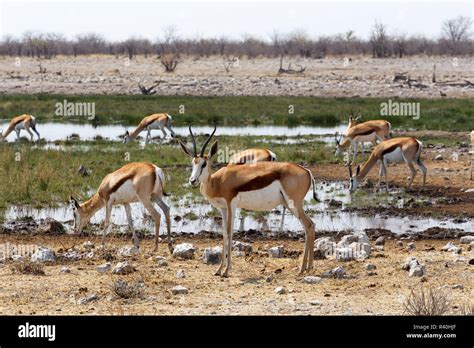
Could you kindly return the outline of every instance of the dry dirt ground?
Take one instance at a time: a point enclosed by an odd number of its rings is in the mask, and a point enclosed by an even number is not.
[[[392,238],[387,240],[384,251],[374,251],[368,260],[344,262],[332,260],[315,260],[315,270],[309,274],[320,276],[323,272],[342,265],[346,270],[348,279],[334,279],[324,278],[320,284],[307,284],[296,274],[302,258],[269,258],[266,251],[269,246],[283,245],[286,250],[298,253],[303,250],[303,241],[291,240],[253,241],[253,252],[247,256],[233,257],[233,269],[229,278],[221,278],[213,275],[217,265],[205,265],[201,259],[202,250],[206,247],[220,245],[221,239],[214,239],[181,237],[175,242],[192,242],[198,249],[194,260],[180,261],[172,258],[165,245],[160,245],[159,252],[152,252],[152,240],[142,241],[140,254],[129,258],[137,271],[125,276],[98,273],[95,268],[106,261],[97,253],[93,258],[74,262],[59,262],[45,266],[45,276],[13,274],[10,268],[12,261],[0,265],[0,313],[4,315],[25,314],[47,314],[56,315],[87,314],[120,315],[131,314],[174,315],[210,315],[215,314],[256,315],[347,315],[404,314],[403,303],[412,286],[443,287],[452,299],[451,313],[459,313],[461,307],[473,298],[474,273],[470,264],[474,253],[453,239],[454,244],[463,246],[463,253],[459,255],[439,250],[450,240],[416,240],[416,249],[408,252],[406,240],[401,247]],[[18,237],[10,236],[2,239],[13,244],[45,244],[57,251],[74,246],[79,250],[87,239],[73,236],[49,237]],[[122,299],[115,297],[110,288],[111,284],[120,278],[130,282],[144,280],[145,288],[142,298]],[[413,256],[426,266],[426,277],[409,277],[407,272],[400,268],[408,256]],[[130,243],[128,239],[108,239],[108,250]],[[182,285],[190,291],[185,295],[172,295],[170,289],[177,285]],[[86,304],[78,304],[79,299],[94,294],[98,296],[96,300]],[[159,268],[156,255],[165,257],[169,265]],[[369,275],[364,266],[368,262],[376,266],[373,275]],[[287,292],[279,295],[273,290],[282,285]],[[177,270],[184,270],[185,278],[177,279]],[[59,272],[64,265],[70,269],[70,273]],[[118,258],[110,262],[114,264],[126,258]],[[99,238],[91,240],[98,245]]]
[[[328,57],[324,59],[311,59],[293,58],[285,60],[283,67],[287,68],[290,62],[295,70],[299,65],[307,68],[303,74],[281,75],[277,73],[280,65],[279,58],[240,59],[237,66],[232,67],[227,74],[221,57],[214,57],[198,59],[191,57],[183,57],[174,73],[165,73],[158,58],[154,57],[137,57],[130,61],[123,57],[105,56],[82,56],[77,58],[69,57],[59,57],[49,60],[41,60],[41,67],[46,69],[46,73],[39,73],[39,60],[22,57],[18,62],[15,58],[0,57],[0,93],[19,93],[96,94],[140,94],[138,83],[149,86],[161,81],[156,89],[159,95],[263,95],[365,97],[381,97],[470,98],[474,97],[474,85],[466,86],[446,86],[446,82],[463,83],[466,79],[474,84],[474,59],[457,57],[427,57],[423,56],[399,59],[373,59],[367,56],[339,57]],[[393,82],[396,73],[404,73],[426,86],[409,88],[405,82]],[[436,67],[437,83],[431,83],[434,64]]]

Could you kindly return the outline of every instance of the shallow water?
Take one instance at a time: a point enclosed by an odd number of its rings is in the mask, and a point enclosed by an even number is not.
[[[345,183],[341,182],[319,183],[317,191],[321,203],[317,203],[312,200],[312,193],[308,192],[305,206],[309,215],[314,222],[317,230],[328,231],[341,231],[346,230],[361,231],[374,228],[387,229],[397,234],[406,233],[417,233],[432,227],[442,227],[450,229],[459,229],[467,232],[474,233],[474,224],[472,220],[460,223],[447,219],[419,218],[411,216],[401,217],[390,217],[378,215],[367,216],[357,212],[347,211],[343,209],[352,203],[364,205],[375,199],[379,199],[378,204],[386,205],[401,204],[394,193],[389,196],[376,197],[372,194],[358,196],[349,194]],[[212,217],[216,215],[220,217],[220,213],[208,215],[213,209],[209,203],[195,203],[189,195],[176,202],[171,201],[168,197],[164,198],[171,207],[171,214],[172,232],[197,233],[201,231],[221,231],[221,220]],[[62,222],[67,222],[70,227],[73,216],[71,209],[67,206],[39,209],[17,206],[11,206],[6,210],[5,219],[7,221],[28,216],[32,217],[36,220],[50,217]],[[281,207],[278,208],[266,215],[258,218],[251,214],[243,217],[238,210],[233,227],[237,230],[247,230],[252,229],[264,231],[268,230],[279,231],[281,227]],[[153,223],[141,204],[136,203],[131,206],[135,228],[154,231]],[[123,206],[115,206],[112,213],[112,223],[125,232],[128,226]],[[283,230],[290,232],[302,232],[303,228],[297,219],[287,211],[285,216]],[[96,224],[102,223],[105,215],[105,209],[101,209],[90,221]],[[343,206],[333,208],[329,207],[329,200],[340,202]],[[161,221],[160,233],[166,233],[164,215]],[[193,220],[189,217],[189,213],[194,213],[198,218]],[[179,221],[174,220],[176,216],[182,217]]]
[[[40,134],[42,139],[49,141],[64,140],[72,134],[77,134],[83,140],[89,140],[93,139],[97,136],[114,140],[120,139],[124,134],[126,130],[130,131],[134,128],[121,125],[104,125],[94,127],[90,124],[62,123],[56,122],[47,122],[45,123],[38,123],[37,129]],[[296,127],[278,126],[256,126],[234,127],[218,126],[217,135],[238,135],[242,136],[246,135],[257,136],[287,136],[310,135],[325,135],[344,132],[347,126],[345,124],[334,127],[300,126]],[[207,134],[212,131],[212,127],[208,126],[195,126],[192,131],[196,134]],[[185,127],[172,127],[176,134],[182,136],[189,136],[189,131],[187,126]],[[0,120],[0,129],[6,129],[8,126],[8,120]],[[152,130],[152,137],[164,135],[160,130]],[[8,136],[8,141],[14,141],[17,135],[13,133]],[[29,137],[28,132],[22,131],[20,135]],[[146,132],[142,132],[141,137],[146,136]],[[167,131],[169,138],[169,131]],[[34,139],[36,140],[36,134]]]

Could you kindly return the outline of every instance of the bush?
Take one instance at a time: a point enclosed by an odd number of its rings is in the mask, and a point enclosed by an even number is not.
[[[43,265],[41,263],[33,262],[29,260],[24,260],[19,262],[15,262],[10,268],[11,269],[13,273],[22,274],[40,275],[44,275],[45,274]]]
[[[424,316],[435,316],[448,314],[451,304],[451,300],[446,291],[441,288],[435,288],[431,287],[426,290],[422,285],[418,289],[412,288],[410,294],[406,299],[404,303],[404,313],[409,315]]]
[[[143,295],[144,287],[144,283],[141,281],[136,281],[130,284],[126,281],[122,279],[119,279],[111,285],[111,289],[114,294],[120,298],[126,299],[135,298],[141,298]]]

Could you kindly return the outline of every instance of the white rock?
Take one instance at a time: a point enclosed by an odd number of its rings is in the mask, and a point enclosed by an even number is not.
[[[416,246],[414,242],[411,242],[407,244],[407,249],[412,250],[416,249]]]
[[[439,160],[437,161],[442,160],[443,160],[443,156],[441,154],[437,154],[439,155],[436,155],[435,160]]]
[[[309,302],[311,303],[310,304],[313,306],[322,306],[322,301],[317,300],[313,300]]]
[[[186,287],[179,285],[177,285],[171,289],[172,294],[175,295],[182,294],[186,294],[188,293],[188,289]]]
[[[78,300],[78,304],[84,305],[89,303],[98,299],[98,296],[95,294],[91,294],[91,295],[81,298]]]
[[[440,249],[443,251],[450,251],[450,249],[454,248],[452,247],[457,247],[453,244],[455,243],[449,242],[448,243]]]
[[[406,262],[402,265],[402,269],[405,270],[409,270],[417,266],[420,266],[420,264],[418,260],[414,257],[409,257],[404,261]]]
[[[337,267],[331,270],[331,272],[334,278],[343,278],[346,274],[346,272],[344,268],[340,266]]]
[[[36,262],[52,262],[56,261],[56,257],[55,253],[51,249],[44,247],[39,247],[31,256],[31,261]]]
[[[462,289],[460,290],[464,289],[464,286],[461,284],[455,284],[457,285],[453,285],[452,288],[453,289]]]
[[[370,241],[366,233],[364,232],[360,232],[356,234],[357,238],[357,242],[361,243],[365,243],[370,244]]]
[[[375,242],[375,245],[378,246],[383,246],[385,243],[385,237],[383,236],[381,236],[377,238]]]
[[[334,242],[331,237],[322,237],[317,239],[316,238],[314,245],[315,250],[326,251],[328,248],[328,246],[332,246],[334,243]]]
[[[12,255],[11,257],[14,262],[22,261],[24,260],[23,256],[15,254],[16,255]]]
[[[139,253],[139,249],[136,247],[132,245],[128,245],[121,248],[117,251],[117,255],[123,257],[129,257],[135,255]]]
[[[68,251],[63,254],[62,253],[62,258],[64,258],[68,260],[69,261],[77,261],[81,259],[82,257],[80,253],[75,250],[68,250]]]
[[[410,269],[409,272],[409,276],[412,277],[416,276],[419,277],[424,276],[426,273],[424,266],[418,265]]]
[[[269,247],[268,252],[269,256],[273,258],[282,258],[283,256],[284,251],[284,247],[282,246],[278,246],[270,248]]]
[[[252,252],[252,246],[251,244],[239,241],[234,241],[233,244],[233,250],[237,250],[242,251],[248,253]]]
[[[275,293],[280,294],[285,294],[286,292],[285,288],[281,286],[277,287],[274,290]]]
[[[135,271],[135,269],[129,261],[124,261],[126,262],[120,262],[116,264],[112,271],[113,274],[117,274],[124,275],[129,274]]]
[[[303,282],[309,284],[319,284],[322,280],[322,278],[321,277],[311,276],[306,276],[303,278]]]
[[[370,244],[366,243],[354,242],[349,245],[349,249],[350,247],[353,251],[353,254],[355,258],[365,258],[368,256],[370,256],[371,251],[371,247]],[[361,252],[365,252],[365,256],[363,253]]]
[[[346,247],[342,247],[344,248],[337,248],[335,251],[336,256],[336,260],[341,261],[349,261],[354,259],[354,252],[352,248]]]
[[[158,266],[160,267],[164,267],[168,266],[168,262],[164,259],[159,259],[158,262]]]
[[[474,242],[474,236],[464,236],[460,238],[460,240],[461,244],[469,244],[473,242]]]
[[[471,188],[464,191],[466,193],[474,193],[474,188]]]
[[[95,249],[95,245],[90,241],[87,241],[83,243],[83,245],[84,249],[89,250],[93,249],[94,247]]]
[[[358,236],[353,234],[349,235],[347,235],[343,236],[339,242],[337,244],[338,247],[340,248],[349,246],[351,243],[358,242]]]
[[[376,269],[376,266],[373,264],[368,263],[364,265],[364,268],[369,271]]]
[[[217,247],[213,247],[205,248],[203,254],[202,258],[204,263],[207,264],[217,264],[221,262],[222,252],[222,247],[220,246],[215,246]]]
[[[186,260],[193,259],[196,248],[193,244],[189,243],[183,243],[176,245],[173,251],[173,257],[182,260]]]
[[[106,273],[110,271],[111,267],[111,263],[107,263],[109,262],[102,264],[96,267],[97,272],[102,273]]]
[[[180,269],[178,271],[177,269],[176,277],[179,279],[185,278],[186,276],[184,270]]]
[[[68,267],[64,266],[62,268],[61,266],[60,273],[71,273],[71,271]]]

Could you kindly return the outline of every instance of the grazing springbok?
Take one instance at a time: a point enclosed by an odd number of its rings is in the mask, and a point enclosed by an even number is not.
[[[388,121],[382,120],[372,120],[357,124],[357,121],[360,117],[355,118],[350,115],[349,121],[349,125],[344,135],[338,136],[338,132],[335,135],[336,150],[335,155],[338,156],[342,150],[351,146],[353,157],[352,161],[355,162],[359,142],[362,146],[366,142],[370,142],[375,146],[377,140],[382,141],[390,139],[391,125]],[[346,138],[341,142],[343,137]]]
[[[141,202],[152,217],[155,223],[155,252],[158,247],[160,222],[161,216],[153,205],[153,202],[157,203],[165,215],[167,227],[168,241],[168,247],[172,252],[172,246],[170,226],[170,210],[167,204],[163,200],[163,196],[167,195],[164,191],[165,177],[163,171],[157,166],[153,164],[145,162],[137,162],[127,164],[115,171],[105,176],[97,191],[90,199],[80,205],[71,195],[70,199],[74,214],[74,229],[76,233],[81,233],[83,228],[90,220],[93,215],[105,205],[106,211],[102,241],[103,245],[105,242],[105,237],[111,227],[110,220],[113,205],[122,204],[125,209],[129,227],[132,232],[132,237],[134,245],[138,248],[140,243],[134,231],[130,203]]]
[[[204,154],[206,147],[215,133],[216,128],[206,140],[199,153],[197,152],[196,141],[191,127],[189,127],[193,148],[193,153],[180,141],[181,148],[191,158],[192,172],[188,182],[194,187],[200,186],[200,190],[204,197],[215,207],[221,210],[224,233],[224,237],[221,264],[215,275],[227,277],[231,268],[231,254],[234,220],[236,208],[241,208],[253,211],[270,211],[280,204],[285,205],[300,221],[304,227],[306,236],[304,255],[300,273],[312,268],[314,256],[314,241],[315,237],[314,224],[306,214],[303,208],[304,199],[309,189],[313,186],[313,197],[317,199],[314,178],[309,170],[295,164],[280,162],[259,162],[250,164],[230,165],[220,168],[216,173],[211,172],[212,158],[218,151],[218,141],[214,142],[208,154]]]
[[[15,131],[17,136],[17,140],[20,141],[20,131],[25,130],[29,133],[32,141],[34,136],[30,129],[32,129],[36,134],[39,141],[40,135],[36,128],[36,120],[34,116],[26,114],[23,115],[15,117],[11,120],[8,127],[5,132],[0,131],[0,141],[5,141],[8,135],[13,131]]]
[[[386,189],[388,192],[387,163],[398,163],[405,162],[408,166],[412,174],[408,186],[409,189],[416,175],[416,170],[414,166],[414,162],[418,165],[423,175],[423,187],[425,186],[427,169],[424,165],[421,160],[422,143],[414,137],[402,137],[388,140],[382,142],[375,147],[367,161],[362,166],[358,165],[354,176],[352,173],[352,168],[348,164],[350,179],[350,191],[354,192],[365,178],[373,166],[378,163],[380,164],[378,188],[380,188],[382,176],[385,175]]]
[[[129,141],[137,138],[137,137],[142,131],[147,130],[146,143],[151,139],[151,129],[160,129],[163,134],[163,139],[165,139],[167,135],[165,128],[169,130],[173,138],[175,137],[175,133],[171,127],[172,117],[168,114],[163,113],[159,113],[144,117],[143,119],[137,127],[137,128],[130,133],[127,130],[123,141],[125,143],[131,142]]]

